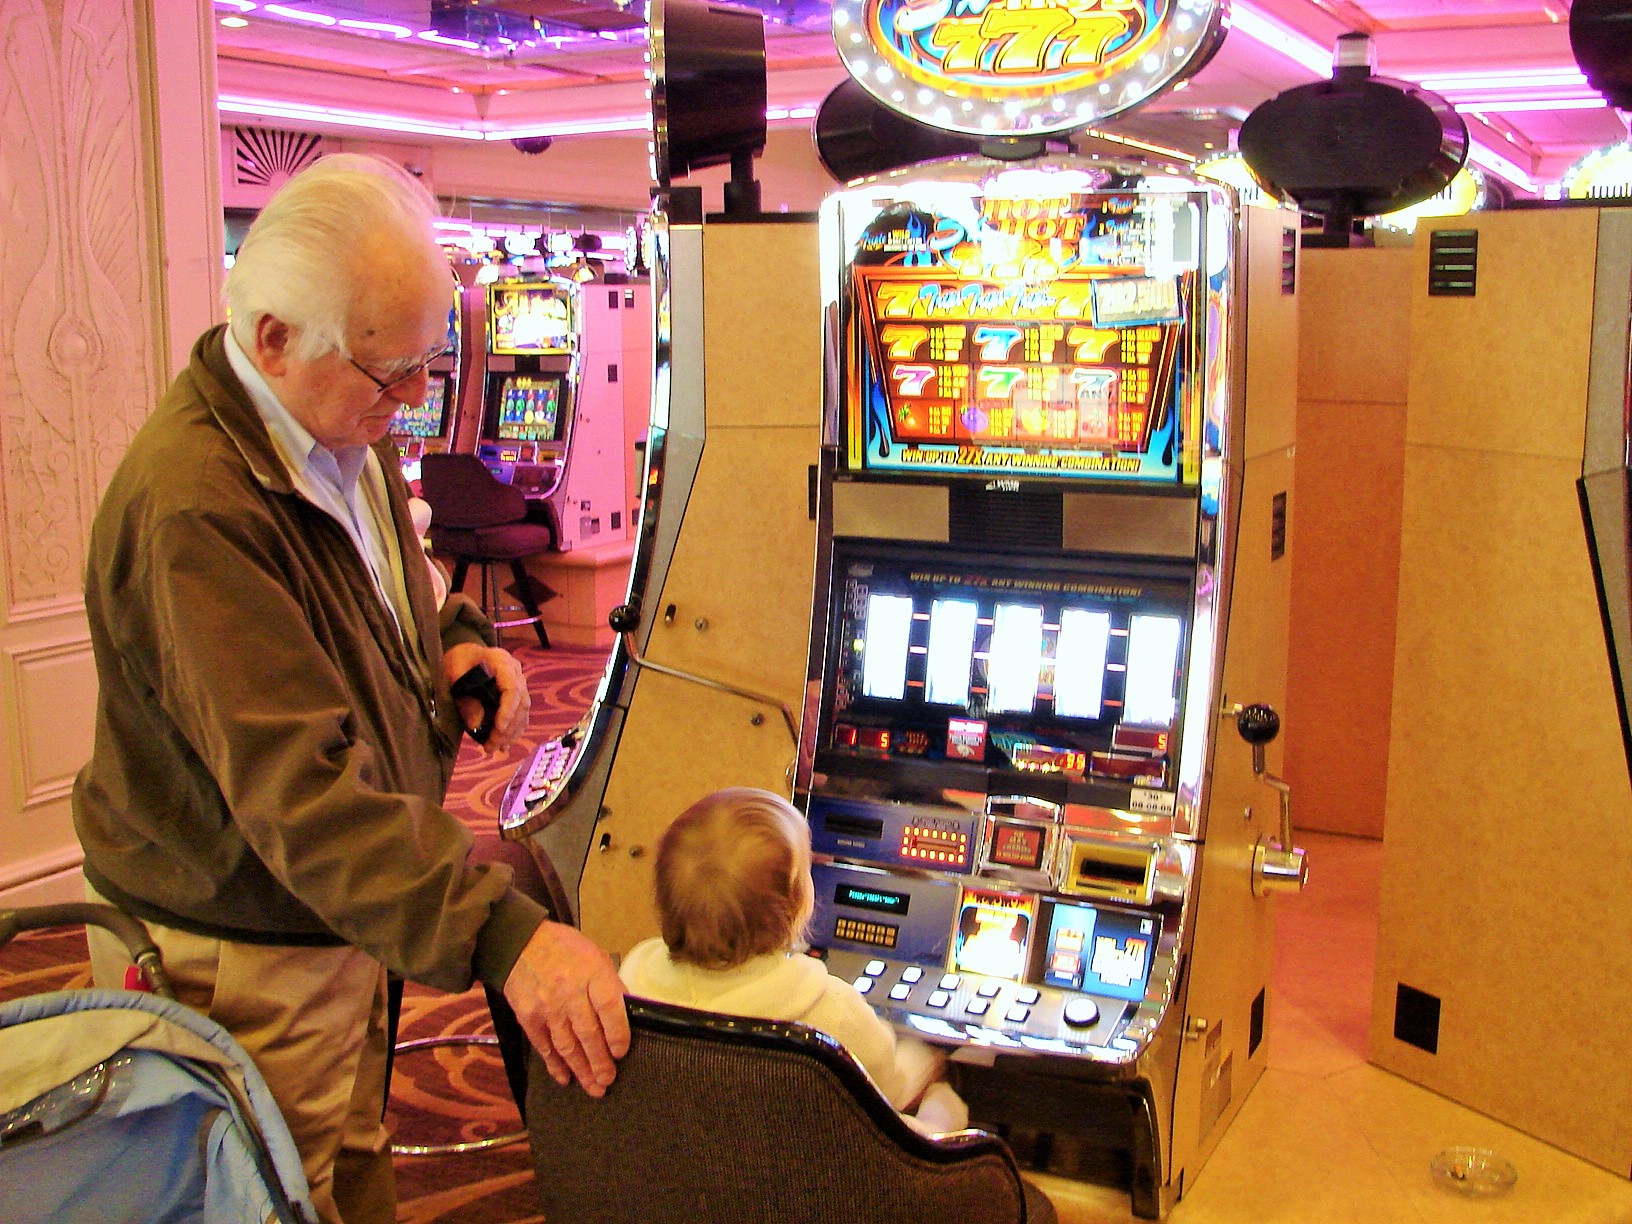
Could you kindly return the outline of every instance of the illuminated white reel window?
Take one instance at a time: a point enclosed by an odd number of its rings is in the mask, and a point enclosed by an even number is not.
[[[1176,711],[1175,680],[1181,628],[1180,619],[1173,617],[1137,615],[1131,618],[1129,636],[1123,721],[1131,724],[1166,725],[1172,722]]]
[[[928,649],[926,700],[931,703],[966,706],[968,699],[972,655],[977,616],[977,604],[963,600],[937,600],[932,603]]]
[[[995,611],[988,667],[988,710],[994,713],[1032,711],[1035,704],[1042,660],[1042,608],[1034,606],[998,604]]]
[[[863,691],[866,696],[900,700],[904,694],[913,601],[907,596],[872,594],[868,599],[863,666]]]
[[[1055,661],[1054,695],[1056,716],[1098,719],[1101,715],[1105,673],[1110,631],[1110,615],[1104,612],[1094,612],[1079,608],[1067,608],[1062,611]]]

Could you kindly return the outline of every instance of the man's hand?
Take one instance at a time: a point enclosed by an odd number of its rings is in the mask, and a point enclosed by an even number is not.
[[[521,665],[508,651],[472,643],[459,643],[445,651],[442,661],[443,679],[450,684],[475,666],[481,665],[494,677],[501,694],[501,701],[492,732],[482,749],[489,756],[505,753],[527,729],[530,716],[530,696]],[[480,726],[483,714],[480,703],[473,700],[462,700],[458,703],[461,717],[469,729]]]
[[[547,921],[540,926],[521,953],[502,990],[555,1082],[564,1086],[574,1078],[591,1097],[601,1097],[616,1075],[615,1061],[629,1049],[630,1033],[621,983],[608,955],[574,927]]]

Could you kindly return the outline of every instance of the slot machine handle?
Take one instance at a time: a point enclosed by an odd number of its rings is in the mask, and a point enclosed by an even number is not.
[[[631,602],[615,607],[608,616],[609,626],[620,635],[630,660],[638,668],[643,668],[729,694],[776,709],[780,712],[791,741],[797,748],[798,740],[798,729],[789,705],[775,697],[654,662],[641,655],[633,633],[640,625],[640,609],[638,603]],[[762,716],[755,714],[756,723]]]
[[[1280,715],[1270,706],[1263,703],[1237,704],[1226,707],[1225,716],[1235,720],[1238,733],[1251,747],[1254,776],[1278,793],[1280,813],[1280,834],[1278,842],[1266,836],[1259,840],[1253,855],[1253,892],[1257,897],[1281,892],[1300,893],[1307,883],[1308,863],[1305,850],[1295,846],[1291,807],[1291,788],[1283,779],[1267,772],[1264,747],[1278,736],[1281,725]]]

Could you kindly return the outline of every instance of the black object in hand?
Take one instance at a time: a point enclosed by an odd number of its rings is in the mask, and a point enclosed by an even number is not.
[[[501,694],[495,678],[479,663],[459,677],[451,686],[451,693],[456,698],[467,698],[477,700],[483,708],[483,717],[479,726],[468,731],[472,738],[479,744],[485,744],[493,731],[501,699]]]

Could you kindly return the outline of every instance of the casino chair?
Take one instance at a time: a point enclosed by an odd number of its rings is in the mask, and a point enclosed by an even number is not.
[[[1021,1178],[1013,1155],[1001,1138],[972,1129],[930,1139],[904,1122],[849,1054],[828,1036],[804,1025],[730,1017],[629,998],[632,1044],[604,1098],[594,1100],[575,1085],[557,1086],[534,1053],[525,1110],[543,1218],[648,1224],[926,1224],[1056,1224],[1057,1214],[1045,1195]]]
[[[526,572],[523,562],[528,557],[554,549],[558,538],[553,522],[532,517],[528,500],[521,491],[497,479],[476,456],[467,454],[425,454],[421,469],[421,495],[433,510],[429,535],[434,552],[455,559],[450,590],[460,591],[471,564],[480,567],[480,603],[497,630],[532,623],[543,648],[551,646],[538,607],[540,590],[546,599],[554,594]],[[527,615],[511,619],[500,619],[499,592],[491,567],[507,563],[515,582],[508,590],[515,595]]]

